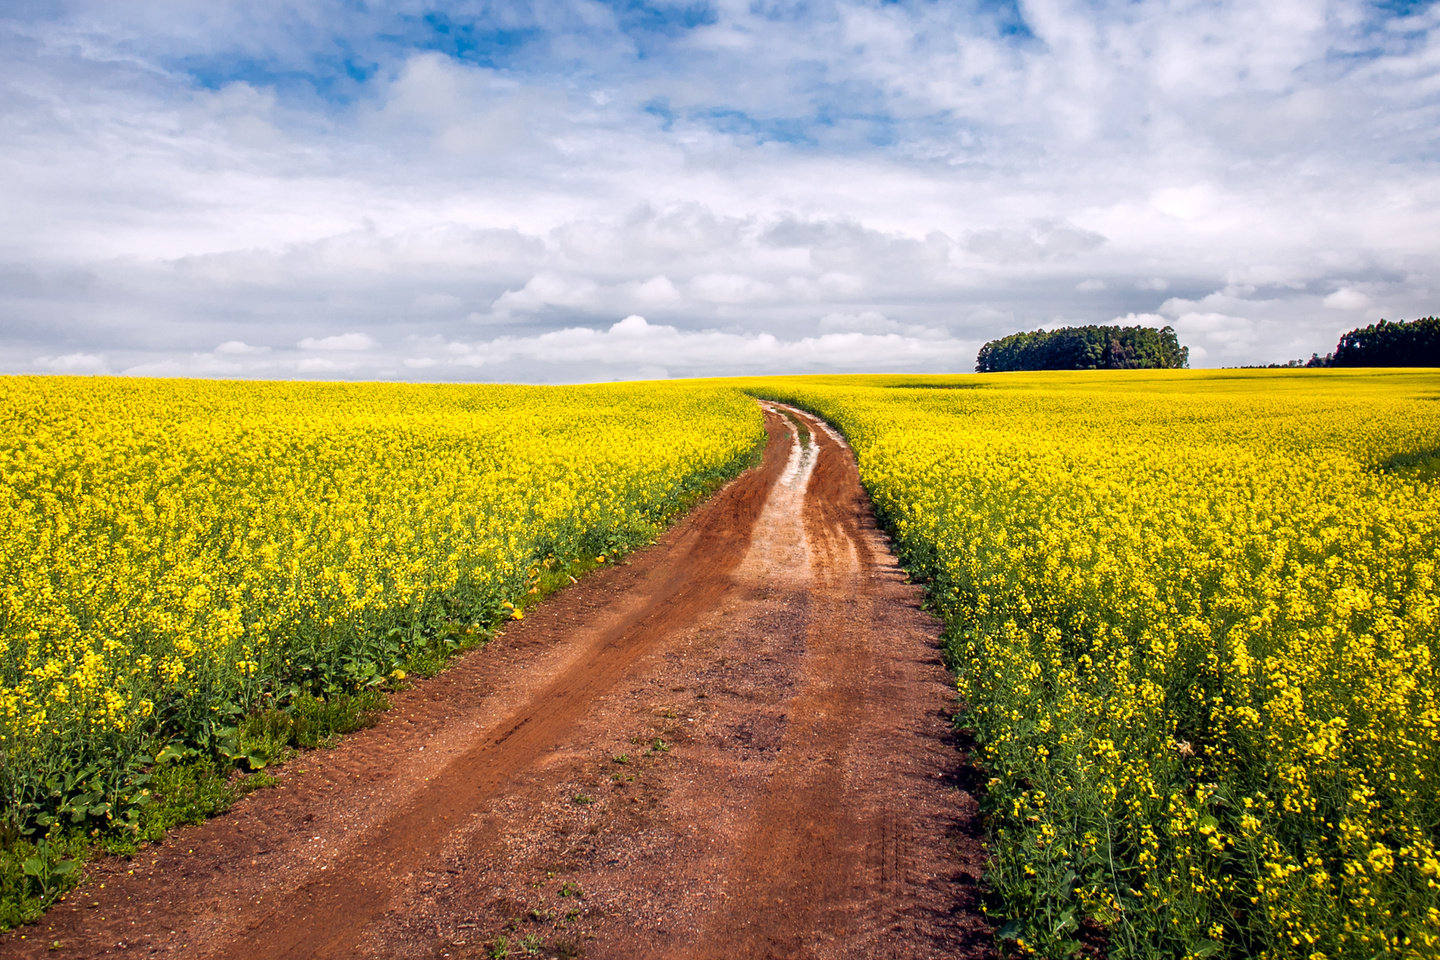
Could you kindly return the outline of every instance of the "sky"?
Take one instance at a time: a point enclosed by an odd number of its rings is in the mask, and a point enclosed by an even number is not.
[[[1341,332],[1367,323],[1440,314],[1440,3],[1265,1],[700,2],[245,0],[5,0],[0,18],[0,372],[380,380],[556,382],[773,373],[970,372],[983,342],[1021,330],[1094,323],[1172,325],[1197,368],[1282,362],[1332,350]]]

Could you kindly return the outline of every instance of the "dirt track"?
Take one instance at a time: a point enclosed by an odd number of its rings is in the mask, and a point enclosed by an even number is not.
[[[765,461],[704,504],[654,546],[545,602],[500,639],[403,695],[378,726],[286,765],[280,788],[251,795],[221,819],[181,831],[131,861],[111,860],[40,923],[0,938],[4,956],[365,957],[482,957],[505,936],[511,954],[605,958],[990,957],[990,932],[978,914],[977,883],[983,859],[971,781],[947,722],[952,696],[936,649],[937,625],[919,609],[919,590],[907,585],[874,521],[848,449],[818,421],[809,421],[814,442],[802,450],[786,420],[771,408]]]

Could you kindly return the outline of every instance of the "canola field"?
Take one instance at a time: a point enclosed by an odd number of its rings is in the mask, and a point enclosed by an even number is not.
[[[209,757],[257,770],[271,758],[245,724],[387,687],[479,639],[571,572],[646,541],[697,498],[748,463],[764,434],[759,410],[743,391],[795,403],[826,417],[850,438],[877,509],[941,616],[977,761],[989,772],[990,904],[1004,939],[1021,952],[1058,957],[1097,947],[1114,958],[1210,957],[1347,958],[1440,956],[1440,589],[1440,376],[1433,372],[1221,372],[797,378],[556,388],[247,383],[0,377],[0,845],[13,844],[14,896],[51,898],[64,884],[46,838],[140,829],[157,757]]]
[[[236,741],[238,721],[257,712],[376,688],[471,642],[502,618],[519,617],[546,577],[643,543],[714,485],[742,469],[765,434],[755,403],[733,389],[660,384],[563,388],[249,383],[0,377],[0,836],[8,841],[131,823],[148,798],[146,769],[156,756],[214,755],[258,768],[268,757]],[[25,866],[32,886],[49,878],[43,855]]]
[[[1063,957],[1090,943],[1114,957],[1429,958],[1440,956],[1440,589],[1440,376],[1433,372],[1216,373],[1009,374],[948,378],[806,378],[751,383],[756,393],[809,408],[842,429],[855,447],[864,480],[908,568],[925,578],[946,634],[978,760],[988,772],[993,858],[988,880],[1004,937],[1022,952]]]

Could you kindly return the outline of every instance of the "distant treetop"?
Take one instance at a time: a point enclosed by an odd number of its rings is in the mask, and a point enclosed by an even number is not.
[[[1440,367],[1440,319],[1430,316],[1410,321],[1391,322],[1386,320],[1349,331],[1341,337],[1334,354],[1314,364],[1341,367]]]
[[[1138,326],[1098,326],[1092,325],[1018,333],[986,343],[980,350],[976,364],[976,372],[1107,369],[1175,369],[1188,367],[1188,348],[1180,345],[1173,328],[1167,326],[1160,329]]]

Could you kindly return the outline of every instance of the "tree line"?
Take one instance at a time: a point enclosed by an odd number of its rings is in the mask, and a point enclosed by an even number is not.
[[[1411,321],[1392,322],[1383,319],[1366,327],[1354,329],[1342,335],[1334,352],[1323,357],[1315,354],[1305,366],[1314,367],[1440,367],[1440,318],[1429,316]]]
[[[1036,370],[1136,369],[1183,368],[1188,366],[1188,348],[1180,345],[1173,329],[1169,326],[1158,329],[1140,326],[1106,326],[1091,325],[1018,333],[985,343],[977,357],[976,372],[992,372]]]

